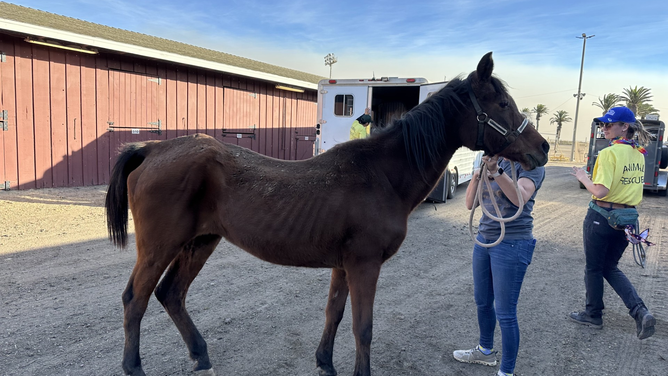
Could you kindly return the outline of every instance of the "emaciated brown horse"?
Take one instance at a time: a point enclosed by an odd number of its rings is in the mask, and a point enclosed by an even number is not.
[[[320,375],[337,375],[331,359],[334,341],[349,293],[351,298],[353,329],[356,345],[355,376],[369,376],[373,304],[381,265],[397,252],[406,235],[408,216],[426,197],[438,181],[453,153],[462,145],[517,161],[527,170],[547,163],[548,144],[521,114],[501,81],[492,76],[493,64],[490,52],[482,58],[476,70],[465,79],[457,78],[387,128],[366,139],[343,143],[314,158],[302,161],[285,161],[270,158],[238,146],[222,143],[208,136],[198,134],[165,141],[130,144],[124,148],[113,170],[106,201],[110,237],[116,245],[123,247],[127,244],[128,202],[134,219],[136,235],[137,260],[123,295],[125,340],[122,367],[128,375],[144,375],[139,354],[140,324],[153,290],[180,332],[198,371],[204,374],[213,374],[206,343],[184,307],[188,288],[222,238],[263,260],[280,265],[333,268],[324,331],[315,355]]]

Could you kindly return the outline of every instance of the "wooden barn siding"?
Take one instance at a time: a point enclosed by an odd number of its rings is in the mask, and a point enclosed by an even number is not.
[[[121,144],[128,142],[168,139],[195,133],[205,133],[223,142],[233,143],[272,157],[291,160],[308,158],[313,155],[314,126],[316,122],[316,93],[296,93],[274,89],[273,85],[251,79],[156,62],[113,56],[86,55],[28,44],[19,39],[0,35],[0,52],[5,53],[5,62],[0,63],[0,110],[8,110],[9,129],[0,133],[0,183],[9,182],[11,189],[24,189],[107,184],[112,167]],[[110,127],[148,128],[161,121],[162,134],[151,133],[144,129],[133,135],[130,129],[119,128],[109,132]]]

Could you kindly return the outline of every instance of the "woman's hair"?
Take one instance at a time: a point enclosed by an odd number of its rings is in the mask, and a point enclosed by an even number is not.
[[[647,145],[654,137],[651,133],[646,130],[640,120],[638,120],[634,123],[630,123],[627,131],[626,138],[630,140],[637,136],[638,143],[641,145]]]

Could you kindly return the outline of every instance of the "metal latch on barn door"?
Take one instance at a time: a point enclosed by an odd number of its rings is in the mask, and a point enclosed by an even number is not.
[[[248,129],[252,129],[252,132],[247,132],[241,131],[234,129],[222,129],[222,137],[235,137],[240,139],[241,138],[247,138],[256,139],[256,124],[254,124]]]
[[[3,131],[8,131],[9,127],[9,117],[8,112],[7,110],[4,110],[0,111],[0,129],[1,127]]]
[[[151,133],[155,133],[159,135],[162,133],[161,124],[162,124],[160,119],[156,122],[149,122],[146,124],[156,126],[154,127],[137,127],[119,126],[115,126],[113,121],[109,121],[107,122],[109,126],[108,129],[109,132],[113,132],[117,130],[126,129],[130,129],[132,134],[139,134],[141,130],[145,130]]]

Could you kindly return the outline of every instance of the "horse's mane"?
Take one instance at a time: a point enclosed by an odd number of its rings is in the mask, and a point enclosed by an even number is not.
[[[445,87],[426,99],[422,104],[413,108],[386,128],[384,133],[393,133],[403,138],[407,157],[410,163],[417,168],[422,177],[426,182],[426,172],[428,168],[435,165],[437,161],[441,160],[445,147],[444,141],[446,137],[446,123],[460,112],[463,103],[460,97],[466,94],[466,87],[464,79],[457,77],[449,82]]]
[[[428,168],[434,168],[438,161],[442,160],[446,147],[445,143],[447,139],[446,130],[448,123],[462,111],[464,103],[462,97],[466,98],[468,89],[466,78],[459,76],[452,80],[442,89],[428,98],[420,105],[415,107],[384,129],[381,133],[393,133],[403,138],[407,157],[410,163],[417,168],[422,178],[426,181],[426,172]],[[504,82],[493,76],[491,82],[496,92],[508,94]]]

